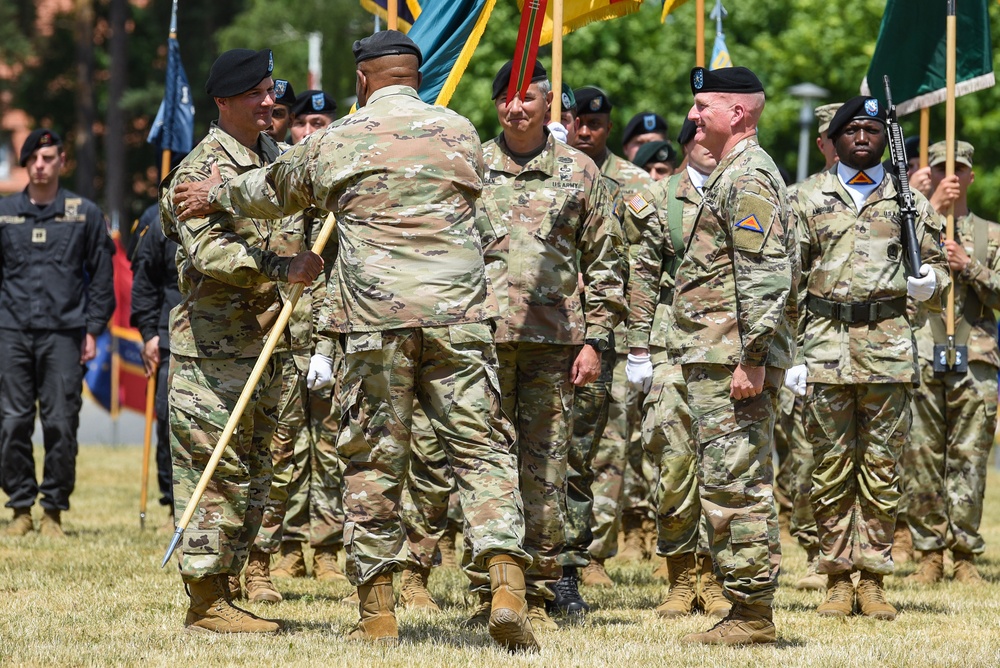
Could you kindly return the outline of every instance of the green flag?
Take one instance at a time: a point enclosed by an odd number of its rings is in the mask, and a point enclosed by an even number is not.
[[[889,75],[894,99],[898,114],[902,115],[943,102],[946,97],[946,18],[948,11],[948,0],[888,0],[882,21],[878,40],[869,70],[861,88],[862,94],[875,96],[884,102],[883,75]],[[958,0],[956,13],[957,55],[956,95],[960,96],[996,85],[993,71],[987,0]]]

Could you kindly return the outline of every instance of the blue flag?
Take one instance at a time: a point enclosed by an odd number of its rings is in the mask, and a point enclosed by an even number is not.
[[[447,105],[479,42],[496,0],[420,0],[420,12],[408,34],[421,48],[424,60],[421,70],[423,77],[419,94],[424,101],[431,104]]]
[[[168,55],[165,94],[146,141],[163,150],[169,150],[174,153],[185,154],[192,150],[194,131],[194,113],[195,109],[188,80],[181,61],[178,41],[174,36],[168,39]]]
[[[709,69],[713,70],[732,67],[732,62],[725,40],[724,34],[720,32],[716,36],[711,59]]]

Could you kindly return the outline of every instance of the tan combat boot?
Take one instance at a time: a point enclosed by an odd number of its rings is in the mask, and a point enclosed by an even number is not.
[[[489,633],[496,642],[511,651],[523,650],[528,651],[538,651],[539,647],[529,617],[529,604],[525,597],[526,588],[522,563],[510,555],[498,555],[489,559],[488,564],[492,597],[488,626]]]
[[[536,597],[532,596],[526,598],[528,605],[528,618],[532,625],[532,628],[537,631],[557,631],[559,628],[558,624],[552,619],[548,612],[546,601],[543,597]]]
[[[64,538],[65,534],[61,525],[61,512],[58,510],[45,509],[40,525],[39,533],[44,537],[49,538]]]
[[[815,590],[822,591],[827,588],[827,578],[825,575],[818,573],[819,552],[818,548],[812,548],[808,550],[808,561],[807,570],[804,576],[795,582],[795,589],[802,590]]]
[[[373,578],[369,583],[358,586],[359,608],[360,619],[348,636],[348,640],[381,643],[394,645],[398,643],[398,627],[394,609],[393,578],[392,573],[381,573]]]
[[[313,574],[316,579],[320,581],[327,581],[331,582],[338,581],[347,582],[348,578],[339,567],[338,560],[339,549],[336,547],[323,546],[314,548],[313,563]]]
[[[656,555],[658,539],[658,534],[656,522],[650,518],[645,518],[642,523],[643,544],[644,560],[652,560]]]
[[[707,632],[690,634],[682,638],[682,642],[718,645],[736,645],[767,644],[776,643],[776,630],[773,620],[771,607],[767,605],[752,605],[738,602],[733,604],[730,614]]]
[[[895,619],[897,611],[886,599],[883,584],[883,576],[862,570],[861,575],[857,588],[857,598],[862,614],[873,618],[891,621]]]
[[[478,596],[479,602],[470,617],[461,624],[466,628],[487,628],[491,612],[492,602],[492,594],[489,592],[479,591]]]
[[[941,581],[944,575],[944,550],[936,550],[923,552],[919,561],[917,570],[913,573],[905,578],[904,582],[908,584],[923,585],[931,585]]]
[[[700,583],[698,598],[698,604],[707,615],[723,619],[730,613],[732,604],[724,594],[723,588],[716,577],[711,556],[707,555],[698,555],[698,571]]]
[[[595,587],[614,587],[615,583],[611,580],[606,571],[603,559],[597,559],[591,558],[590,562],[581,570],[581,583],[586,586]]]
[[[297,542],[288,542],[286,541],[281,543],[281,557],[275,565],[270,571],[271,576],[277,578],[302,578],[306,577],[306,570],[302,544]]]
[[[668,583],[669,587],[666,598],[662,604],[656,608],[657,615],[663,618],[671,618],[687,615],[693,613],[697,597],[696,588],[697,578],[695,553],[691,552],[672,556],[666,558],[668,570]]]
[[[433,611],[441,611],[439,607],[427,588],[430,570],[429,568],[409,567],[403,571],[401,579],[401,602],[406,609],[419,609]]]
[[[458,533],[450,524],[447,530],[439,541],[438,547],[441,557],[441,561],[440,566],[448,568],[458,568],[459,566],[457,555],[457,545]]]
[[[645,543],[642,528],[643,519],[641,515],[634,512],[627,512],[623,514],[621,530],[624,536],[624,544],[623,548],[617,555],[620,559],[628,561],[640,561],[644,559],[645,555]]]
[[[15,508],[13,518],[11,522],[7,527],[5,531],[5,535],[13,537],[22,537],[35,530],[30,508]]]
[[[360,598],[356,587],[351,594],[347,596],[340,600],[340,603],[348,606],[355,607],[360,604]]]
[[[983,579],[975,565],[974,560],[975,558],[973,554],[953,550],[954,570],[954,579],[960,582],[970,584],[976,584],[981,583]]]
[[[664,558],[654,570],[653,574],[653,578],[661,580],[665,582],[669,581],[669,571],[666,559]]]
[[[895,565],[899,565],[907,563],[914,559],[914,551],[911,532],[905,521],[897,521],[894,531],[891,552],[891,557]]]
[[[231,574],[226,576],[229,595],[229,600],[231,601],[244,600],[246,597],[238,574],[234,575]]]
[[[854,607],[855,591],[850,572],[829,575],[826,598],[823,603],[818,606],[817,613],[822,616],[833,617],[845,617],[853,613]]]
[[[275,633],[280,630],[280,624],[274,621],[263,619],[232,605],[228,600],[227,575],[219,574],[196,580],[186,580],[185,584],[190,598],[190,602],[185,621],[185,629],[190,632],[239,633]]]
[[[245,574],[246,595],[251,602],[277,603],[282,601],[282,595],[277,590],[271,580],[269,569],[270,561],[270,554],[259,551],[251,551],[247,564]]]

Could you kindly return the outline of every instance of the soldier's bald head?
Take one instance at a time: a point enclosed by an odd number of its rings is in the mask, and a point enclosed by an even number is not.
[[[419,73],[420,62],[417,56],[408,54],[401,54],[397,55],[389,55],[363,61],[357,64],[358,70],[374,83],[386,81],[392,83],[384,83],[376,87],[381,87],[385,85],[411,85],[415,88]]]

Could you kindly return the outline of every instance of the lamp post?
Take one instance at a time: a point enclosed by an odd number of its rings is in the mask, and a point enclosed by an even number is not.
[[[806,179],[808,175],[808,161],[810,146],[810,135],[814,118],[814,102],[828,96],[829,91],[817,85],[808,82],[795,85],[788,89],[789,94],[802,100],[799,117],[800,133],[797,165],[796,182],[800,182]]]

